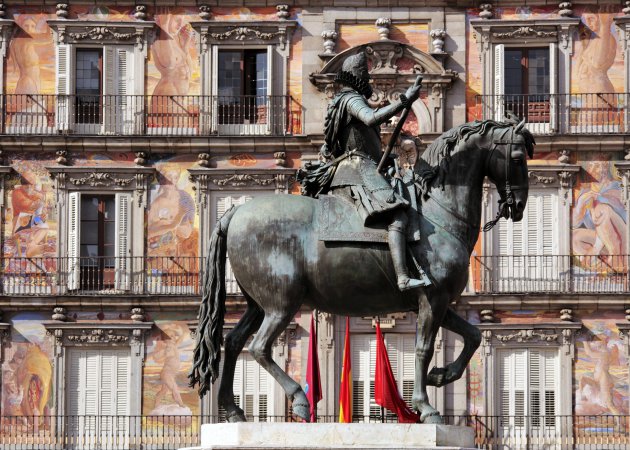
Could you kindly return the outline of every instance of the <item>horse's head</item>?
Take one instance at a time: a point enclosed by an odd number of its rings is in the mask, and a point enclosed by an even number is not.
[[[494,130],[492,146],[487,158],[486,167],[486,175],[495,184],[500,195],[499,210],[502,217],[516,221],[521,221],[526,206],[528,194],[528,180],[527,157],[533,157],[533,146],[535,142],[533,136],[524,126],[524,121],[506,128],[498,128]]]

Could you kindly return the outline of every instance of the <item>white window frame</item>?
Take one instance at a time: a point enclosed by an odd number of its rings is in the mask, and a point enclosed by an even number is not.
[[[86,22],[79,20],[48,20],[48,24],[53,31],[56,54],[56,92],[57,96],[56,127],[59,132],[67,133],[128,134],[137,134],[142,130],[143,122],[144,101],[139,101],[145,94],[145,63],[150,32],[155,26],[155,22],[150,21],[122,22],[96,21],[88,23],[92,28],[86,30]],[[76,48],[102,48],[104,65],[103,70],[103,116],[101,124],[89,124],[83,125],[74,123],[74,88]]]
[[[139,257],[144,255],[145,236],[144,228],[132,225],[145,223],[145,212],[149,182],[155,173],[155,168],[137,167],[74,167],[55,166],[47,168],[54,182],[59,208],[59,229],[67,231],[59,236],[58,253],[60,257],[67,257],[68,264],[64,269],[68,276],[58,280],[58,289],[59,293],[80,288],[80,198],[82,194],[97,194],[114,195],[116,199],[116,260],[120,262],[115,267],[115,281],[116,291],[144,293],[144,268]],[[131,262],[135,262],[135,267],[131,267]]]
[[[524,350],[533,348],[557,351],[559,361],[557,382],[558,388],[556,398],[556,414],[562,416],[571,416],[573,408],[573,361],[575,354],[575,336],[583,326],[579,323],[567,321],[554,323],[518,324],[482,323],[477,325],[482,333],[482,340],[480,351],[483,359],[485,403],[484,407],[485,415],[497,417],[501,415],[498,396],[500,391],[499,364],[498,351]],[[554,424],[557,434],[544,436],[545,442],[551,448],[555,448],[555,444],[560,444],[560,436],[564,439],[570,439],[572,435],[572,425],[569,420],[563,420],[558,424]],[[487,425],[494,436],[499,435],[501,431],[508,432],[507,437],[511,439],[508,429],[500,430],[502,425],[498,419]],[[518,438],[525,436],[516,434]],[[525,443],[518,441],[519,445]]]
[[[142,398],[143,368],[145,353],[145,335],[153,326],[153,322],[142,322],[128,323],[101,321],[95,322],[64,322],[52,320],[43,323],[49,335],[53,338],[53,383],[54,395],[52,396],[57,419],[56,429],[61,433],[68,433],[72,437],[72,429],[65,423],[64,418],[69,414],[67,384],[70,373],[68,369],[69,355],[72,349],[96,350],[105,348],[122,350],[129,353],[128,408],[128,416],[141,416]],[[140,435],[142,424],[136,421],[131,420],[123,426],[128,426],[125,433],[126,442],[131,442],[135,436]],[[84,431],[79,429],[79,434],[83,435]],[[76,442],[80,449],[81,442]]]
[[[481,277],[482,290],[489,292],[505,292],[519,290],[526,292],[537,289],[542,291],[564,290],[569,287],[563,281],[568,281],[567,277],[562,277],[570,268],[570,259],[571,239],[570,234],[560,232],[569,228],[571,217],[571,207],[573,203],[572,190],[575,177],[580,168],[578,165],[566,164],[551,164],[547,165],[529,165],[528,174],[530,189],[529,198],[533,198],[534,194],[551,192],[557,209],[554,213],[552,232],[552,255],[538,255],[530,261],[525,261],[526,258],[518,258],[521,262],[536,267],[537,272],[547,270],[550,264],[554,274],[552,278],[547,271],[540,275],[550,279],[539,284],[527,280],[510,278],[499,272],[499,267],[508,260],[508,268],[511,274],[526,270],[513,267],[515,261],[509,254],[503,258],[497,254],[498,244],[498,233],[503,229],[512,229],[514,225],[512,221],[507,222],[502,218],[499,224],[490,232],[483,235],[483,252],[481,268]],[[497,203],[499,195],[493,185],[486,179],[484,183],[483,206],[482,218],[485,224],[496,217]],[[527,230],[527,223],[521,221],[519,228]],[[532,207],[528,198],[528,208]]]
[[[268,107],[274,110],[279,106],[273,104],[271,95],[288,95],[288,66],[290,54],[289,45],[293,31],[297,26],[297,20],[283,20],[279,21],[256,21],[235,23],[206,21],[189,23],[199,34],[199,45],[202,99],[200,123],[200,133],[205,134],[212,132],[247,135],[272,134],[276,131],[280,131],[286,121],[271,114],[265,125],[219,125],[217,116],[218,112],[217,96],[218,52],[222,50],[267,48],[268,83],[267,87]]]
[[[482,75],[483,117],[502,121],[505,112],[495,96],[504,94],[501,76],[504,70],[503,52],[506,47],[550,47],[550,94],[568,94],[570,90],[570,73],[573,32],[580,22],[579,18],[561,18],[554,19],[524,20],[482,19],[471,19],[471,25],[475,31],[481,63],[483,70]],[[563,132],[567,125],[561,111],[564,106],[563,95],[550,97],[550,123],[532,123],[527,126],[533,133],[542,133]]]

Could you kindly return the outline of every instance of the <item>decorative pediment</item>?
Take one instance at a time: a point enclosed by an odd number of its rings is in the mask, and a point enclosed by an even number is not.
[[[482,19],[471,20],[471,24],[475,31],[475,37],[482,53],[489,50],[491,43],[511,43],[518,44],[559,42],[564,49],[571,48],[573,30],[580,22],[579,18],[559,18],[550,19],[526,20]]]
[[[217,44],[232,44],[236,43],[241,44],[245,43],[255,45],[259,44],[270,45],[280,45],[283,50],[285,49],[293,28],[297,27],[297,22],[293,20],[277,21],[233,22],[226,21],[220,22],[203,21],[199,22],[191,22],[191,26],[200,34],[200,49],[201,53],[205,53],[210,45]]]
[[[456,72],[448,69],[444,69],[441,63],[431,55],[407,44],[391,40],[379,40],[348,49],[336,55],[326,63],[319,73],[310,73],[309,79],[320,91],[325,92],[330,96],[335,92],[334,80],[345,59],[364,50],[371,63],[370,74],[375,90],[392,90],[392,88],[406,88],[413,84],[418,74],[422,74],[424,87],[430,92],[438,85],[441,91],[449,87],[458,76]],[[412,60],[412,70],[402,71],[396,63],[402,58]]]
[[[226,190],[263,190],[274,191],[277,193],[288,193],[291,185],[295,179],[296,170],[287,168],[267,169],[220,169],[197,168],[189,170],[189,178],[194,183],[194,187],[197,192],[198,201],[205,203],[205,198],[209,191]]]
[[[581,324],[568,321],[554,323],[505,324],[497,323],[482,323],[477,326],[482,333],[482,344],[483,354],[489,355],[493,347],[510,346],[528,346],[532,345],[547,346],[563,346],[567,355],[572,355],[574,351],[573,344],[573,339],[576,333],[582,328]]]
[[[76,44],[80,43],[101,44],[127,44],[134,45],[142,49],[146,48],[146,45],[149,40],[149,34],[155,29],[155,22],[149,21],[136,22],[108,21],[59,20],[49,20],[47,23],[53,31],[54,38],[58,44]]]
[[[45,321],[43,324],[47,331],[47,334],[53,338],[55,346],[56,352],[60,352],[62,347],[69,346],[97,346],[101,345],[114,346],[136,346],[143,347],[144,341],[144,334],[153,327],[153,322],[114,321],[110,322],[73,322]]]
[[[77,166],[55,166],[46,168],[54,182],[57,195],[63,190],[77,190],[84,191],[108,189],[116,191],[120,190],[135,191],[139,206],[147,204],[148,185],[155,175],[155,168],[151,168],[135,166],[123,167],[108,167],[104,166],[94,167],[87,166],[83,167]]]
[[[580,169],[580,165],[566,164],[540,165],[531,164],[528,166],[529,172],[529,186],[545,187],[559,189],[560,195],[564,202],[568,202],[572,205],[572,189],[576,175]]]

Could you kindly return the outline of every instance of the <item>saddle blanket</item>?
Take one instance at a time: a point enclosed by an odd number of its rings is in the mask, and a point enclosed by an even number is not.
[[[318,205],[318,241],[358,242],[388,243],[387,223],[383,223],[381,227],[364,227],[363,220],[354,204],[343,198],[330,195],[320,195]],[[411,229],[408,229],[407,241],[417,241],[415,237],[416,233],[410,233]],[[418,213],[411,207],[409,212],[414,214]]]

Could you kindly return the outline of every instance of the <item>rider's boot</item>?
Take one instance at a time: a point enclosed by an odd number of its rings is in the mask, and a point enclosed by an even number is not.
[[[406,238],[405,233],[406,217],[403,213],[398,215],[394,221],[388,228],[388,241],[394,267],[397,277],[397,282],[398,288],[402,291],[430,285],[431,284],[425,274],[421,280],[410,277],[406,263]]]

